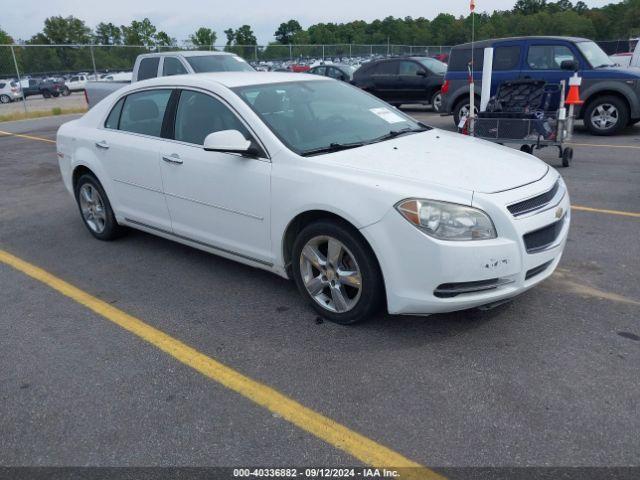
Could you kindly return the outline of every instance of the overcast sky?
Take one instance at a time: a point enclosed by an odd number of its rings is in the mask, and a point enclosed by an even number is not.
[[[236,28],[244,24],[251,24],[260,44],[273,41],[273,34],[280,23],[292,18],[297,19],[304,28],[318,22],[346,22],[359,19],[369,21],[388,16],[403,17],[407,16],[432,18],[443,12],[459,15],[468,13],[469,0],[393,0],[389,1],[355,0],[214,0],[207,1],[189,0],[172,1],[153,0],[19,0],[3,10],[0,19],[0,27],[16,39],[27,39],[42,29],[44,18],[54,15],[73,15],[82,19],[92,28],[101,21],[112,22],[117,25],[128,24],[133,20],[148,17],[158,28],[181,41],[200,26],[212,27],[218,34],[218,43],[224,43],[224,30],[230,27]],[[512,8],[516,0],[476,0],[477,11],[505,10]],[[583,0],[590,6],[601,6],[613,2],[609,0]]]

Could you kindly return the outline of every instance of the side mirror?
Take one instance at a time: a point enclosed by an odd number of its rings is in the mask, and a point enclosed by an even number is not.
[[[578,71],[579,67],[579,65],[577,61],[573,60],[566,60],[562,61],[560,66],[561,70],[574,71]]]
[[[242,133],[237,130],[224,130],[211,133],[205,138],[203,147],[205,151],[247,154],[252,154],[256,153],[253,148],[251,141],[247,140]]]
[[[416,75],[426,77],[428,76],[428,72],[425,70],[418,70],[416,73]]]

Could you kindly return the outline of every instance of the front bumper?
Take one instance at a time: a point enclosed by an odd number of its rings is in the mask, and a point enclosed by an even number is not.
[[[379,222],[361,230],[377,254],[384,278],[389,314],[427,314],[448,312],[477,307],[501,301],[522,293],[551,275],[560,261],[568,234],[570,223],[570,200],[566,190],[559,202],[517,219],[506,209],[506,205],[540,193],[552,187],[558,176],[548,174],[545,178],[533,184],[507,192],[492,194],[476,194],[473,205],[487,212],[494,222],[499,237],[491,240],[454,242],[437,240],[418,230],[392,208]],[[523,238],[525,234],[536,231],[552,224],[558,224],[558,232],[551,244],[532,253],[528,253]]]

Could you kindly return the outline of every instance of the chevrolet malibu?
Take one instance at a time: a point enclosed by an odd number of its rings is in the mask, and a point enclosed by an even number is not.
[[[280,73],[225,72],[160,78],[136,83],[114,92],[81,118],[62,125],[57,134],[58,157],[64,184],[77,202],[82,219],[91,235],[103,241],[119,237],[128,226],[293,279],[303,297],[324,317],[343,324],[364,320],[383,307],[393,314],[427,314],[496,305],[519,294],[551,275],[561,258],[569,229],[570,205],[566,187],[558,172],[533,156],[487,142],[427,127],[374,97],[346,83],[322,77]]]

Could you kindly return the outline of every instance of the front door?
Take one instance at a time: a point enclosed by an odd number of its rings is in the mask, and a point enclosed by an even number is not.
[[[223,102],[206,93],[184,89],[180,95],[176,112],[174,131],[174,140],[163,144],[161,167],[166,200],[171,215],[174,234],[226,253],[262,263],[272,263],[269,232],[270,224],[270,181],[271,163],[265,158],[249,158],[236,154],[205,151],[202,146],[207,135],[215,131],[238,130],[248,139],[252,138],[247,128]]]
[[[561,69],[561,63],[566,60],[579,62],[578,57],[571,48],[570,44],[566,44],[558,42],[538,43],[531,42],[528,46],[528,49],[521,74],[522,77],[545,81],[549,84],[559,84],[561,80],[567,80],[574,73],[570,71]]]
[[[164,115],[171,93],[170,89],[154,89],[141,92],[133,93],[120,100],[113,108],[105,124],[105,128],[98,130],[92,146],[112,181],[113,191],[112,201],[117,205],[117,211],[129,221],[167,231],[172,228],[163,192],[160,165],[159,145],[165,143],[160,139]]]

